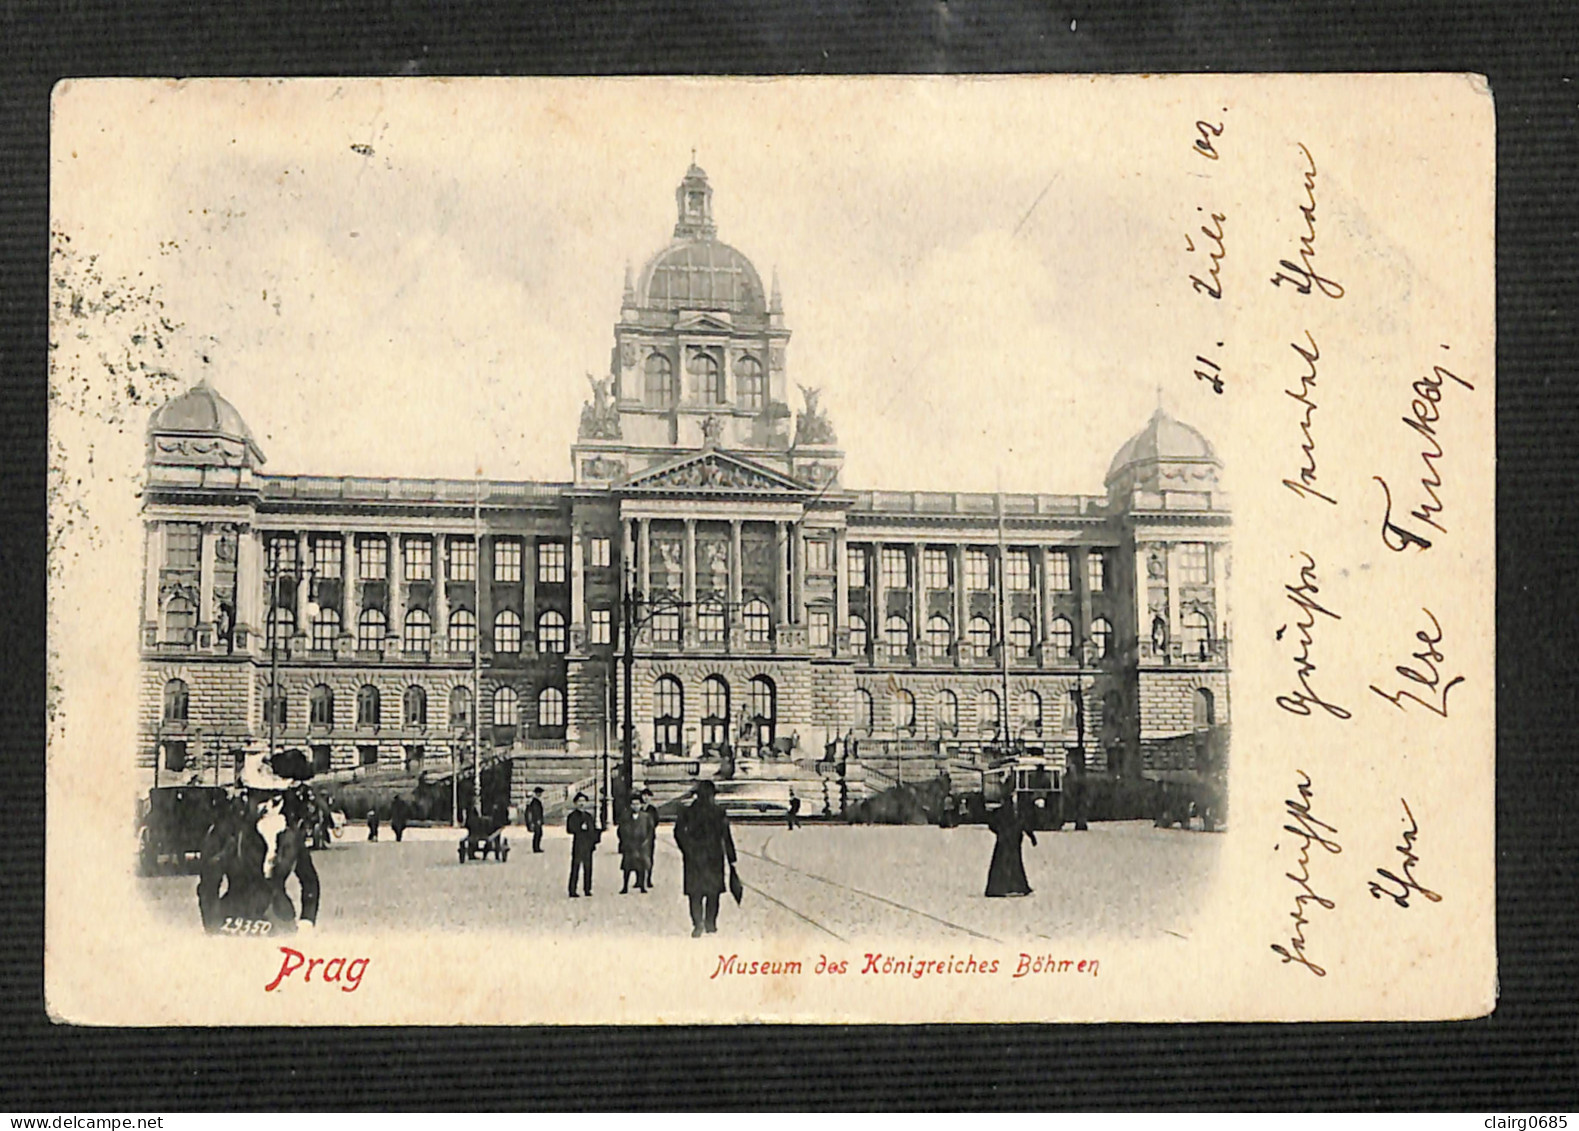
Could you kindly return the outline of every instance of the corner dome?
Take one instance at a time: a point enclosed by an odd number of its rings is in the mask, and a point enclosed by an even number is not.
[[[1154,413],[1145,428],[1129,439],[1119,450],[1110,464],[1105,481],[1111,483],[1125,468],[1142,463],[1207,463],[1218,466],[1222,465],[1211,445],[1198,430],[1173,418],[1159,407]]]
[[[152,415],[148,430],[150,435],[218,437],[241,443],[252,454],[258,463],[264,462],[264,457],[244,420],[234,406],[214,389],[205,379],[201,379],[192,388],[170,400]]]

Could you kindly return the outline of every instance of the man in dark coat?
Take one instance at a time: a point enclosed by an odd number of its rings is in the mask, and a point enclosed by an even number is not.
[[[568,891],[570,898],[579,897],[576,889],[578,874],[582,879],[584,894],[590,896],[592,891],[593,853],[601,834],[586,806],[587,798],[584,793],[576,793],[573,802],[573,808],[568,816],[566,828],[572,839],[571,864]]]
[[[391,806],[391,818],[390,823],[397,843],[402,841],[403,833],[409,822],[409,806],[404,797],[397,795],[393,800]]]
[[[789,794],[787,821],[787,829],[793,830],[801,826],[799,815],[801,807],[801,800],[792,789]]]
[[[368,841],[377,841],[380,821],[376,799],[369,808],[367,816]]]
[[[651,872],[650,847],[643,811],[635,804],[626,809],[617,826],[618,841],[623,879],[621,894],[627,894],[633,876],[639,893],[646,893],[646,877]]]
[[[646,842],[646,858],[647,870],[644,880],[646,889],[650,890],[653,885],[653,864],[655,859],[656,837],[660,816],[658,808],[652,803],[652,792],[644,788],[640,794],[640,814]]]
[[[536,787],[525,808],[525,825],[532,834],[532,852],[543,853],[542,840],[544,825],[544,810],[542,800],[543,787]]]
[[[725,887],[725,861],[732,868],[736,861],[736,852],[727,816],[714,802],[715,787],[711,781],[703,780],[695,787],[695,800],[679,812],[674,829],[674,838],[682,854],[684,865],[684,891],[688,899],[694,939],[705,933],[715,933],[720,897]]]

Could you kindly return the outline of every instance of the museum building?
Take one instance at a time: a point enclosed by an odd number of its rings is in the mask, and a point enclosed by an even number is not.
[[[790,779],[830,753],[853,760],[903,750],[960,757],[1013,740],[1066,751],[1095,772],[1136,772],[1171,741],[1228,723],[1228,577],[1231,516],[1212,445],[1160,409],[1113,457],[1102,496],[857,490],[843,485],[838,438],[813,388],[791,409],[787,329],[776,275],[767,289],[749,259],[718,238],[707,176],[693,164],[677,190],[674,239],[625,281],[609,369],[584,406],[566,483],[274,475],[240,414],[206,382],[172,399],[152,416],[148,431],[139,767],[149,778],[227,780],[239,751],[269,744],[309,751],[319,771],[447,772],[454,762],[511,760],[513,785],[590,780],[620,744],[625,629],[632,630],[631,705],[638,782],[711,775],[710,762],[757,759],[755,773]]]

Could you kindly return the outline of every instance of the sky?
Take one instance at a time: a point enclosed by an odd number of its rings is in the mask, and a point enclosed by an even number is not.
[[[1180,285],[1185,218],[1173,190],[1188,170],[1186,145],[1158,152],[1158,134],[1191,130],[1196,113],[1172,97],[1113,99],[1110,80],[1061,80],[1056,100],[1035,82],[924,79],[820,81],[467,80],[76,84],[56,93],[54,221],[113,273],[154,282],[209,360],[188,362],[238,407],[277,473],[565,479],[587,375],[607,372],[626,263],[635,271],[672,237],[675,189],[693,156],[709,175],[720,236],[782,282],[791,381],[819,388],[846,455],[843,483],[854,488],[1100,492],[1108,460],[1161,402],[1184,420],[1207,424],[1187,364],[1196,348],[1181,314],[1191,298]]]

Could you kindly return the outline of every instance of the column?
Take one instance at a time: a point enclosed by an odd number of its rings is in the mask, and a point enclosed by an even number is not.
[[[696,552],[696,519],[687,516],[684,520],[685,533],[684,539],[683,574],[682,599],[684,604],[683,615],[684,626],[683,639],[687,644],[695,642],[697,557]]]
[[[1035,622],[1038,626],[1037,633],[1041,666],[1047,666],[1049,634],[1051,620],[1048,571],[1049,557],[1048,548],[1043,544],[1039,549],[1037,566],[1039,573],[1036,590],[1037,598],[1037,614]]]
[[[869,583],[873,597],[873,601],[868,636],[872,644],[874,657],[881,658],[886,654],[886,639],[884,628],[886,617],[886,594],[883,569],[884,544],[874,540],[869,563]]]
[[[432,578],[433,592],[433,630],[435,642],[442,641],[442,646],[447,652],[451,646],[448,636],[449,609],[448,605],[445,556],[445,536],[439,533],[433,533],[431,543]]]
[[[535,596],[538,563],[536,542],[530,535],[522,535],[521,561],[522,613],[523,627],[522,646],[524,654],[534,654],[538,646],[537,633],[537,615]],[[573,611],[570,619],[574,619]]]
[[[1133,571],[1135,594],[1135,618],[1137,638],[1137,657],[1141,654],[1142,642],[1150,640],[1149,593],[1150,583],[1148,561],[1151,547],[1137,542],[1135,548]],[[1088,602],[1083,608],[1083,612],[1089,613]]]
[[[236,634],[237,643],[241,643],[243,630],[249,635],[245,638],[250,646],[250,636],[258,632],[261,624],[258,610],[264,584],[260,568],[261,548],[256,529],[242,523],[237,529]]]
[[[199,613],[198,622],[201,634],[203,629],[209,630],[210,636],[215,622],[214,578],[216,555],[217,527],[211,523],[202,523],[200,527],[200,540]]]
[[[638,526],[638,538],[639,548],[638,571],[639,591],[644,599],[650,597],[650,532],[651,520],[647,518],[636,519]]]
[[[572,529],[570,554],[571,610],[570,619],[572,640],[586,641],[585,575],[585,531],[573,525]]]
[[[634,519],[624,519],[621,524],[623,535],[623,543],[621,556],[622,570],[625,579],[624,593],[628,595],[635,589],[636,576],[635,571],[635,546]]]
[[[1214,642],[1221,641],[1227,634],[1227,630],[1230,623],[1225,558],[1228,551],[1227,543],[1210,543],[1208,549],[1209,576],[1214,596],[1214,617],[1212,628]]]
[[[1079,571],[1078,583],[1080,596],[1080,621],[1076,628],[1077,636],[1077,645],[1083,655],[1084,641],[1089,638],[1092,620],[1092,600],[1090,586],[1090,573],[1088,557],[1091,552],[1091,547],[1083,547],[1072,563]],[[1141,610],[1145,608],[1144,595],[1140,601]],[[1110,642],[1110,646],[1116,645],[1116,637]]]
[[[1170,646],[1180,640],[1181,625],[1179,584],[1181,560],[1180,561],[1181,547],[1179,543],[1170,543],[1167,548],[1166,561],[1167,565],[1168,621]]]
[[[778,565],[775,574],[775,615],[777,624],[789,623],[792,619],[789,607],[790,601],[788,580],[790,547],[789,542],[789,524],[781,520],[776,520],[774,524],[775,532],[775,548],[777,552]]]
[[[309,545],[307,532],[297,531],[297,597],[295,606],[296,618],[296,635],[310,635],[312,626],[308,614],[308,606],[311,595],[306,566],[309,559]]]
[[[963,660],[968,618],[968,602],[966,594],[966,549],[964,543],[956,543],[954,547],[953,591],[954,603],[954,631],[956,646],[956,665],[961,664]]]
[[[343,630],[351,634],[354,646],[357,635],[360,612],[358,595],[359,569],[355,532],[345,531],[342,535]]]
[[[924,544],[916,543],[912,548],[911,573],[911,646],[913,659],[919,659],[921,652],[921,645],[923,628],[924,592]]]
[[[145,625],[153,626],[156,632],[160,622],[159,585],[163,556],[163,527],[161,523],[149,522],[146,529],[144,619]]]
[[[387,581],[389,597],[389,614],[388,633],[403,643],[405,611],[405,596],[402,536],[397,533],[390,533],[387,537],[388,552],[387,559]]]
[[[730,611],[729,622],[732,641],[739,639],[736,631],[741,613],[740,607],[743,601],[742,560],[742,525],[740,519],[730,519],[731,531],[729,574],[729,595]]]
[[[841,632],[848,627],[849,609],[849,585],[847,531],[841,527],[835,531],[834,542],[836,588],[835,598],[834,624],[836,632]]]

